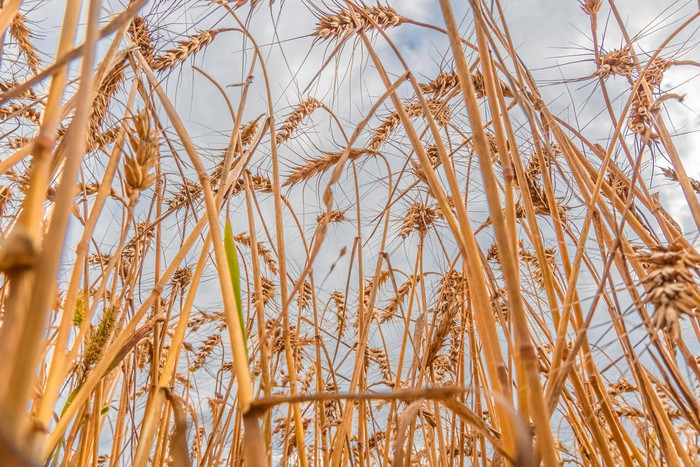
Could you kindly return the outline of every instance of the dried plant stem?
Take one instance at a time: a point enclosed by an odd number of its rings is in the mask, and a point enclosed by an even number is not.
[[[512,255],[511,245],[515,244],[509,237],[507,225],[501,215],[501,208],[490,155],[481,120],[468,67],[459,40],[459,35],[449,2],[441,0],[440,4],[455,58],[460,85],[467,107],[472,126],[475,130],[474,139],[482,170],[489,205],[498,241],[499,251],[503,248],[506,255]],[[516,364],[520,367],[522,361],[525,370],[534,375],[532,362],[535,357],[530,342],[520,296],[517,273],[514,269],[507,267],[503,270],[514,317],[520,316],[520,324],[516,326],[516,336],[520,351],[516,353]],[[556,462],[556,455],[547,423],[542,428],[541,439],[547,462]],[[525,379],[520,379],[519,387],[524,384],[532,385],[533,400],[538,393],[539,382],[535,377],[522,375]],[[478,45],[483,49],[484,45],[482,36]],[[508,260],[504,261],[509,265],[514,264]],[[472,269],[472,276],[477,272]],[[487,85],[493,84],[489,79]]]
[[[4,37],[7,28],[11,25],[12,21],[17,14],[19,10],[21,4],[21,0],[7,0],[3,5],[2,9],[0,11],[0,31],[2,31],[2,37]]]
[[[273,101],[269,84],[269,78],[264,62],[257,44],[253,37],[247,34],[255,49],[255,53],[260,59],[260,65],[265,79],[270,122],[271,151],[272,157],[273,187],[277,250],[279,264],[280,294],[282,298],[282,320],[285,358],[289,377],[290,392],[293,397],[297,395],[297,382],[296,367],[292,351],[290,337],[289,308],[290,296],[288,295],[286,261],[284,235],[282,218],[279,165],[279,159],[272,105]],[[294,421],[297,450],[301,467],[307,467],[308,461],[306,456],[304,431],[299,404],[293,404]],[[229,12],[245,31],[244,26],[230,7],[225,6]],[[263,456],[264,450],[259,454]],[[262,441],[259,447],[262,448]]]
[[[497,339],[494,318],[489,303],[488,294],[478,258],[480,258],[479,248],[470,225],[464,203],[456,203],[459,223],[452,217],[452,210],[442,189],[418,136],[397,96],[392,93],[392,98],[407,134],[425,172],[431,191],[437,198],[441,209],[460,247],[460,252],[468,266],[469,276],[468,280],[472,286],[472,293],[476,295],[474,301],[478,306],[477,320],[488,357],[487,362],[494,391],[502,395],[507,399],[511,398],[509,390],[501,350],[494,345]],[[511,434],[510,419],[504,411],[498,418],[499,428],[509,435],[505,439],[514,440]],[[380,62],[366,37],[364,41],[385,84],[388,82]],[[451,165],[446,158],[446,151],[440,149],[440,138],[436,138],[436,143],[445,167],[449,170]],[[462,198],[453,176],[448,176],[454,198]],[[433,119],[428,118],[432,131],[437,134],[437,128]],[[415,92],[420,92],[419,84],[413,80]],[[422,105],[427,105],[423,99]]]
[[[674,145],[671,141],[671,137],[662,118],[661,113],[656,114],[656,126],[669,156],[678,176],[678,180],[681,185],[685,197],[691,209],[690,210],[698,230],[700,230],[700,203],[694,190],[690,179],[687,174],[685,167]]]
[[[197,172],[206,203],[210,234],[212,238],[225,311],[234,359],[234,367],[238,383],[238,398],[243,414],[247,413],[253,399],[250,372],[241,329],[238,323],[238,311],[233,295],[232,283],[228,269],[221,232],[218,225],[218,210],[211,189],[209,177],[200,162],[195,149],[177,113],[159,83],[153,72],[137,50],[135,53],[149,81],[156,91],[163,106],[178,134]],[[250,442],[256,444],[262,449],[262,440],[255,438],[260,436],[256,419],[254,422],[246,423],[246,427],[250,430]],[[261,459],[265,457],[264,450],[254,455]],[[247,458],[252,466],[257,461],[253,458]],[[247,457],[252,453],[246,452]]]
[[[152,440],[160,424],[160,418],[157,414],[162,414],[162,409],[165,402],[165,394],[162,390],[169,387],[176,371],[179,352],[182,347],[187,329],[191,312],[198,286],[208,260],[213,236],[207,235],[192,277],[188,293],[179,315],[177,327],[170,343],[170,349],[165,364],[145,410],[144,421],[136,451],[134,455],[134,464],[143,465],[148,462],[152,447]],[[164,436],[165,432],[161,429],[159,433]]]
[[[585,330],[588,326],[591,314],[585,323],[581,324],[582,318],[579,311],[577,313],[576,322],[579,327],[579,337],[576,343],[570,351],[571,354],[576,354],[581,343],[586,347],[585,358],[586,366],[594,381],[598,380],[598,373],[590,358],[590,352],[587,341],[582,338],[586,334],[581,332],[581,329]],[[605,441],[605,436],[601,431],[596,419],[592,418],[591,427],[598,442],[605,459],[611,460],[611,454],[604,443]],[[612,430],[612,435],[618,442],[618,446],[623,457],[630,462],[626,447],[621,441],[619,431],[617,424],[613,422],[610,426]],[[577,391],[583,395],[584,390],[581,385],[578,376],[572,373],[571,377]],[[607,397],[607,393],[601,393],[603,396],[603,413],[608,419],[612,419],[612,414],[605,410]],[[588,410],[590,417],[594,417],[593,408],[584,402],[584,410]],[[603,282],[609,270],[610,260],[606,262],[603,274]],[[555,388],[561,384],[561,375],[559,375],[559,380],[555,379],[551,386]],[[635,180],[640,167],[641,155],[635,167]],[[623,224],[625,220],[624,214],[628,211],[629,204],[627,200],[625,209],[623,211]],[[618,241],[613,246],[613,251],[620,246]],[[554,400],[549,399],[550,411]],[[568,368],[569,363],[563,363],[562,367],[566,366]]]
[[[254,233],[256,232],[251,200],[251,182],[249,173],[245,171],[244,178],[245,182],[246,204],[249,222],[249,231],[253,234],[250,238],[250,246],[252,254],[252,272],[254,283],[254,303],[258,327],[258,337],[260,352],[260,363],[262,375],[261,385],[266,398],[271,396],[271,387],[269,371],[269,358],[267,344],[267,338],[265,330],[265,324],[262,286],[257,239]],[[263,429],[266,445],[269,446],[271,433],[270,428],[270,417],[266,417],[263,422]]]
[[[544,243],[538,224],[530,190],[520,190],[531,237],[542,272],[544,287],[550,308],[555,321],[559,319],[559,307],[554,289],[556,283],[554,274],[546,258]],[[514,152],[511,162],[516,174],[516,179],[519,186],[526,186],[528,182],[517,146],[511,122],[507,117],[502,120],[508,134],[508,140]],[[507,45],[511,53],[515,53],[508,31],[507,26],[503,24]],[[515,213],[509,213],[508,219],[512,236],[515,229],[515,219],[511,216]],[[504,114],[506,113],[505,104],[502,93],[498,93],[498,100]],[[522,75],[520,66],[516,66],[519,84],[522,84]],[[508,166],[506,161],[502,159],[501,164],[504,168],[504,177]],[[491,111],[493,115],[499,115],[494,106]],[[499,148],[499,154],[506,154],[503,149]],[[500,2],[496,3],[500,13]],[[490,92],[493,96],[493,84]]]
[[[386,393],[329,393],[302,395],[294,397],[288,396],[274,396],[269,398],[257,399],[253,404],[253,410],[258,411],[264,411],[269,410],[275,406],[282,404],[287,404],[299,402],[309,402],[329,400],[345,400],[358,401],[381,400],[411,400],[427,398],[438,400],[441,399],[448,399],[466,391],[462,388],[447,386],[445,387],[413,388],[397,390]]]
[[[175,373],[179,350],[182,346],[197,288],[205,267],[208,257],[208,251],[211,245],[211,235],[208,235],[190,284],[190,291],[180,312],[180,319],[174,335],[171,341],[171,348],[179,349],[169,353],[163,372],[159,380],[159,387],[166,388],[173,378]],[[150,400],[147,409],[147,413],[135,457],[137,463],[147,461],[151,449],[152,439],[157,428],[155,424],[155,414],[160,413],[164,400],[162,395],[154,394],[154,398]],[[230,166],[233,149],[238,143],[238,134],[237,127],[240,123],[240,119],[234,119],[235,122],[221,177],[230,181],[221,184],[227,186],[237,178],[243,168],[244,160],[240,161],[231,174],[228,174]],[[220,205],[226,190],[218,190],[216,202]],[[166,430],[161,426],[159,433],[163,437]],[[229,102],[229,109],[233,115],[233,110]],[[219,85],[204,73],[208,78],[218,86]],[[241,105],[245,102],[245,93]],[[223,95],[223,90],[219,89]]]
[[[501,88],[495,76],[491,54],[488,46],[483,15],[479,5],[473,4],[477,34],[477,41],[480,51],[485,89],[496,137],[496,142],[505,181],[505,219],[501,218],[500,201],[490,157],[485,157],[489,154],[479,149],[482,124],[477,104],[473,101],[467,103],[470,119],[477,129],[474,138],[487,190],[487,195],[496,234],[499,254],[504,253],[502,263],[508,298],[514,320],[515,342],[517,349],[515,357],[518,377],[518,398],[520,411],[526,419],[530,417],[530,404],[539,405],[541,411],[535,426],[541,428],[549,424],[544,414],[541,390],[536,374],[535,351],[529,335],[524,331],[527,327],[527,320],[520,291],[520,282],[518,269],[513,267],[517,263],[516,254],[517,250],[513,169],[499,114],[499,102],[502,98]],[[458,75],[463,94],[473,91],[462,82],[468,79],[473,87],[474,80],[468,74],[468,68],[461,55],[456,58],[458,65]],[[550,454],[548,462],[554,461],[554,449],[551,434],[548,429],[546,434],[538,431],[538,437],[542,438]],[[533,380],[537,386],[529,387]],[[533,401],[531,397],[540,398]]]
[[[0,161],[0,173],[6,173],[15,165],[26,157],[31,154],[32,150],[32,145],[33,144],[29,143],[20,148],[16,152],[11,155]]]
[[[111,189],[111,184],[116,172],[121,153],[123,138],[123,131],[115,145],[106,168],[105,173],[94,203],[80,239],[76,247],[76,258],[66,294],[64,306],[66,310],[73,310],[77,302],[83,263],[88,253],[88,248],[90,239]],[[64,379],[66,371],[66,356],[63,350],[68,342],[71,322],[73,317],[70,313],[65,313],[62,318],[55,344],[56,349],[52,362],[50,376],[47,382],[37,415],[38,422],[45,426],[49,423],[60,386]],[[136,80],[134,81],[127,106],[128,109],[132,106],[135,95]]]
[[[416,294],[416,284],[414,283],[410,290],[409,296],[409,300],[406,312],[401,314],[404,316],[405,326],[401,345],[394,384],[394,388],[400,387],[399,386],[403,372],[403,365],[409,337],[411,319],[414,301]],[[388,465],[389,457],[389,449],[391,441],[391,431],[389,431],[386,436],[383,455],[383,466]],[[418,277],[419,259],[422,255],[422,241],[420,247],[417,251],[415,265],[413,273],[413,277]],[[390,425],[396,415],[396,403],[392,401],[387,420],[387,425]],[[417,344],[413,343],[414,350]],[[403,308],[401,304],[398,305]]]
[[[102,359],[98,362],[75,396],[72,403],[65,408],[55,428],[50,434],[44,455],[48,456],[64,433],[70,421],[76,414],[81,404],[85,402],[91,389],[97,385],[103,376],[110,368],[115,358],[121,358],[125,357],[120,353],[125,346],[137,336],[152,327],[153,319],[137,331],[138,325],[155,302],[184,258],[209,222],[207,217],[202,217],[192,229],[189,234],[183,241],[178,251],[173,257],[169,266],[161,274],[159,282],[155,284],[151,292],[131,318],[123,327],[121,333],[113,339],[112,343],[105,352]]]
[[[190,234],[183,242],[182,246],[173,259],[173,261],[163,274],[151,293],[141,305],[129,322],[125,324],[120,335],[114,338],[111,346],[104,352],[102,360],[98,362],[81,387],[76,393],[72,403],[65,408],[54,430],[50,433],[45,455],[49,454],[58,440],[62,436],[69,422],[79,409],[80,406],[88,396],[91,389],[95,387],[110,368],[115,358],[120,359],[126,355],[121,354],[123,348],[133,341],[136,336],[141,336],[152,327],[154,319],[138,330],[136,328],[139,323],[153,304],[172,275],[178,267],[183,258],[206,225],[206,219],[204,218],[199,221]],[[74,358],[73,354],[68,358]]]
[[[27,235],[30,242],[42,252],[35,271],[26,270],[12,274],[12,294],[9,300],[12,305],[12,313],[25,315],[19,327],[11,330],[16,337],[9,341],[16,345],[9,350],[12,355],[24,355],[24,359],[17,359],[14,366],[6,366],[11,372],[4,376],[8,388],[0,392],[6,405],[1,408],[6,421],[13,428],[18,444],[26,443],[28,421],[23,409],[31,398],[30,394],[36,360],[39,355],[39,346],[48,311],[48,302],[55,293],[55,276],[62,248],[66,225],[71,208],[76,176],[84,142],[78,135],[82,134],[87,121],[88,105],[76,114],[72,123],[73,131],[72,146],[73,156],[66,165],[58,195],[63,204],[54,211],[46,238],[51,240],[41,243],[41,222],[44,196],[49,180],[47,170],[50,163],[49,155],[53,146],[53,141],[67,69],[63,68],[53,79],[51,95],[55,99],[48,103],[40,133],[36,140],[30,191],[26,201],[24,213],[18,225],[21,230],[15,230],[13,235]],[[91,1],[89,10],[87,39],[93,40],[84,52],[79,93],[83,99],[88,99],[92,90],[92,62],[96,39],[98,1]],[[64,28],[70,28],[77,20],[78,10],[75,3],[67,6],[64,24]],[[59,54],[70,45],[73,36],[64,29],[58,49]],[[30,289],[34,285],[50,292],[44,294],[31,294]],[[7,241],[2,248],[13,247]],[[23,308],[22,304],[29,304],[29,308]]]
[[[464,56],[459,48],[456,39],[458,30],[448,0],[441,0],[441,4],[456,61],[460,85],[465,98],[470,119],[475,130],[474,137],[486,188],[490,211],[494,224],[499,252],[503,252],[505,257],[502,263],[505,282],[514,323],[513,329],[517,348],[515,355],[516,366],[518,370],[518,391],[520,400],[528,401],[527,405],[521,407],[521,411],[525,417],[532,416],[536,429],[538,452],[544,458],[545,465],[555,465],[558,460],[537,370],[537,357],[528,330],[527,319],[520,290],[520,282],[516,265],[515,247],[517,243],[515,236],[514,210],[509,212],[510,220],[502,218],[497,184],[487,146],[477,102],[474,98],[473,85]],[[484,75],[488,100],[492,105],[492,112],[495,123],[498,119],[496,82],[491,67],[491,57],[487,42],[484,21],[480,5],[473,2],[478,42]],[[514,203],[512,191],[512,171],[509,161],[504,166],[504,175],[506,179],[506,202]],[[498,131],[500,125],[496,125],[499,151],[503,155],[507,154],[502,132]]]

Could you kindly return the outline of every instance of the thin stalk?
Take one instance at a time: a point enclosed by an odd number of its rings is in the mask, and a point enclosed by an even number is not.
[[[238,311],[233,295],[233,290],[222,238],[218,223],[218,211],[211,188],[209,177],[201,163],[187,132],[176,111],[148,64],[139,51],[134,51],[146,76],[158,95],[160,101],[176,131],[197,173],[204,193],[210,232],[214,246],[215,255],[226,316],[234,361],[234,371],[238,380],[238,399],[242,412],[246,414],[254,397],[252,393],[250,372],[241,329],[238,323]],[[246,450],[246,458],[250,465],[258,465],[266,457],[256,418],[244,417],[246,428],[249,434],[250,448]]]

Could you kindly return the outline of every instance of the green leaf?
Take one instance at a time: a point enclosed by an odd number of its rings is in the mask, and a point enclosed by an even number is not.
[[[241,330],[244,341],[244,345],[247,353],[247,339],[245,329],[245,321],[242,309],[242,304],[240,288],[240,276],[239,265],[230,220],[227,218],[224,234],[224,242],[225,250],[234,292]]]
[[[82,386],[81,382],[69,395],[63,408],[61,412],[61,416],[62,416],[71,404],[77,395],[79,390]]]

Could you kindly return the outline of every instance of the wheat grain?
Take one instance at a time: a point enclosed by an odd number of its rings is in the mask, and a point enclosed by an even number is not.
[[[376,151],[389,137],[394,130],[399,126],[400,120],[398,112],[392,112],[380,125],[375,131],[367,147],[371,150]],[[451,115],[450,108],[444,100],[436,99],[430,99],[428,102],[428,109],[438,125],[443,126],[448,125],[451,119]],[[403,107],[409,117],[418,117],[425,116],[425,112],[423,106],[419,103],[413,103]]]
[[[347,319],[346,312],[346,301],[344,295],[338,291],[334,291],[329,298],[334,302],[336,310],[337,328],[337,332],[339,336],[342,336],[345,330],[346,326]]]
[[[293,169],[291,173],[282,185],[284,186],[293,185],[309,179],[317,175],[324,173],[334,167],[343,156],[343,152],[328,152],[319,158],[307,160],[304,165],[299,166]],[[365,154],[374,155],[378,154],[376,150],[372,150],[364,148],[351,148],[349,151],[349,160],[356,160]]]
[[[274,274],[278,274],[278,270],[277,263],[269,249],[265,245],[261,240],[257,240],[257,244],[258,254],[263,257],[263,260],[267,266],[270,271]],[[246,246],[246,247],[250,248],[250,238],[247,234],[243,233],[235,236],[234,237],[235,242],[239,243]]]
[[[298,310],[308,310],[311,304],[311,296],[313,292],[311,285],[308,281],[304,281],[303,285],[299,289],[297,300]]]
[[[437,216],[434,208],[424,204],[416,202],[410,206],[403,219],[403,223],[399,234],[402,238],[406,238],[414,231],[418,232],[421,237],[425,236],[435,221]]]
[[[4,215],[8,204],[12,198],[12,192],[11,188],[7,185],[0,185],[0,216]]]
[[[90,152],[102,149],[106,147],[106,146],[115,142],[119,134],[120,130],[119,128],[115,126],[89,139],[88,144],[86,148],[86,152]]]
[[[317,109],[323,106],[321,102],[314,98],[310,98],[300,103],[298,107],[297,106],[276,132],[276,141],[279,144],[289,139],[291,135],[298,127],[304,119],[308,117]]]
[[[335,210],[328,213],[328,223],[338,223],[347,220],[344,211],[337,211]],[[326,214],[321,214],[316,217],[316,222],[319,223],[326,217]]]
[[[444,98],[452,91],[458,87],[459,83],[457,75],[455,72],[441,72],[438,76],[428,83],[420,85],[421,91],[426,94],[432,94],[434,98]]]
[[[31,41],[31,33],[25,22],[25,16],[19,12],[13,19],[10,28],[10,33],[17,41],[19,49],[26,57],[27,63],[32,72],[37,73],[40,60],[35,48]]]
[[[145,110],[133,117],[134,131],[128,132],[132,153],[132,157],[126,156],[124,166],[125,178],[128,185],[134,192],[137,197],[139,192],[147,188],[154,182],[155,178],[154,174],[149,173],[150,169],[154,167],[159,157],[159,151],[158,136],[156,130],[150,128],[150,117],[147,111]]]
[[[190,283],[192,279],[192,269],[188,267],[184,267],[177,270],[173,273],[171,280],[171,284],[173,288],[173,293],[183,293]]]
[[[441,162],[438,150],[436,145],[430,145],[426,150],[426,154],[430,162],[431,167],[434,169],[440,166]],[[412,158],[411,162],[413,167],[413,173],[422,181],[427,184],[427,178],[425,172],[419,163],[415,162]]]
[[[40,124],[41,118],[41,112],[27,105],[15,102],[14,102],[8,106],[0,107],[0,120],[2,120],[13,117],[22,117],[27,119],[36,125]]]
[[[17,82],[13,80],[9,81],[0,81],[0,92],[4,93],[9,91],[15,88],[21,84]],[[28,88],[17,97],[26,98],[35,101],[39,98],[36,93],[32,88]]]
[[[648,275],[641,281],[646,289],[645,301],[654,306],[653,325],[656,330],[665,329],[676,340],[681,338],[680,320],[683,315],[693,315],[695,310],[698,306],[698,289],[692,271],[700,267],[700,257],[686,252],[680,244],[674,243],[667,247],[659,246],[649,253],[642,253],[635,255],[638,259],[650,265]]]
[[[615,50],[602,55],[601,55],[598,69],[594,74],[606,78],[612,75],[631,76],[634,70],[634,63],[630,54],[629,48],[624,48],[619,50]]]
[[[264,176],[260,175],[252,175],[251,178],[251,189],[265,193],[272,193],[272,181],[268,178]],[[236,195],[244,191],[245,187],[245,183],[243,178],[239,178],[235,183],[232,190],[232,194]]]
[[[365,363],[365,367],[369,367],[369,362],[371,361],[377,364],[380,370],[385,381],[391,381],[392,377],[390,365],[388,357],[386,353],[382,350],[378,348],[368,348],[365,355],[366,360]]]
[[[336,13],[325,16],[319,18],[318,24],[314,35],[320,39],[324,40],[329,39],[340,39],[350,34],[356,29],[362,29],[365,31],[369,31],[374,28],[372,21],[384,29],[397,26],[405,21],[393,8],[381,5],[374,7],[365,6],[355,11],[355,15],[347,10],[342,10]]]
[[[437,77],[430,82],[419,86],[422,92],[426,94],[432,94],[433,98],[440,99],[448,96],[453,91],[459,87],[459,81],[456,72],[441,72]],[[481,72],[477,70],[471,77],[473,85],[475,89],[475,94],[477,98],[482,98],[486,96],[483,76]],[[513,94],[510,87],[500,80],[499,85],[504,96],[512,98]]]
[[[107,113],[112,96],[117,92],[125,76],[124,71],[126,58],[116,64],[107,74],[103,80],[98,90],[89,119],[89,125],[92,135],[92,139],[98,135],[100,128]]]
[[[149,65],[153,66],[154,62],[154,52],[153,39],[149,31],[149,27],[144,17],[136,16],[130,24],[128,30],[131,40],[139,49],[144,58]]]
[[[33,138],[25,137],[20,137],[16,138],[8,139],[8,140],[6,144],[11,149],[16,150],[20,149],[30,143],[31,143],[32,139]]]
[[[669,179],[674,181],[679,182],[679,179],[677,173],[674,169],[670,168],[662,168],[662,171],[665,177]],[[691,178],[689,180],[692,188],[696,193],[700,194],[700,181],[695,179]]]
[[[263,294],[263,306],[268,304],[267,303],[275,297],[275,287],[273,282],[265,277],[261,277],[262,286]]]
[[[174,49],[170,49],[154,58],[152,64],[152,68],[157,71],[161,71],[171,69],[188,58],[201,50],[211,43],[222,30],[202,30],[198,34],[190,36],[183,40],[178,42],[178,46]]]
[[[602,4],[602,0],[581,0],[580,3],[583,10],[586,14],[591,15],[596,15],[600,9]]]
[[[193,369],[196,370],[202,367],[215,348],[220,345],[222,340],[220,334],[215,334],[208,336],[200,348],[195,358],[194,363]]]
[[[202,194],[202,189],[199,184],[189,181],[185,181],[181,186],[180,190],[168,201],[168,207],[171,209],[178,209],[197,200]]]
[[[118,309],[116,305],[111,305],[104,310],[102,317],[96,329],[92,331],[88,337],[85,347],[84,355],[80,364],[81,379],[85,378],[88,371],[90,371],[99,359],[110,339],[116,323]]]
[[[657,57],[650,63],[643,76],[643,83],[639,83],[639,79],[634,83],[636,90],[632,99],[632,106],[628,120],[628,127],[633,133],[654,139],[658,136],[651,131],[653,117],[652,112],[652,102],[648,96],[646,86],[651,93],[661,84],[665,70],[671,67],[672,63],[664,59]]]
[[[241,145],[246,146],[252,142],[253,138],[257,132],[258,128],[258,122],[260,118],[259,116],[258,118],[248,123],[241,128],[240,133],[240,139]]]

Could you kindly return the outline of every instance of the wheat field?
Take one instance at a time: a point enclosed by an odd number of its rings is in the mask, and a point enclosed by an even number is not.
[[[0,466],[242,465],[324,466],[700,466],[700,207],[698,29],[700,3],[689,1],[646,2],[587,0],[554,2],[399,0],[384,3],[331,0],[0,0],[0,348]]]

